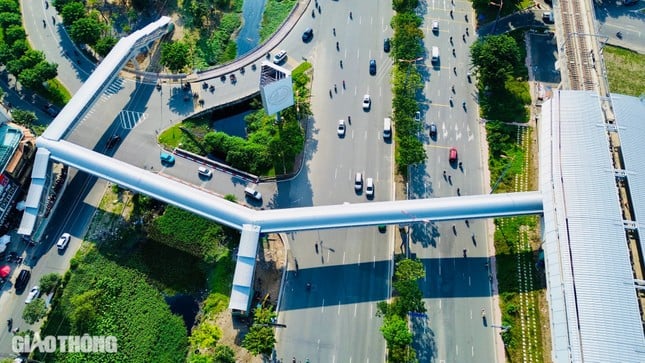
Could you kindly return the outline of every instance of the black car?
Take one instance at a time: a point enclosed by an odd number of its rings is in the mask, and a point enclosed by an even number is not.
[[[14,285],[15,290],[18,291],[23,291],[27,285],[29,281],[31,274],[32,273],[28,270],[23,270],[25,269],[21,270],[18,276]]]
[[[122,138],[118,135],[113,135],[108,139],[106,147],[109,149],[113,148],[121,139]]]
[[[430,126],[429,136],[433,139],[436,138],[437,134],[437,128],[435,124],[433,122]]]
[[[390,51],[390,40],[389,38],[385,38],[383,46],[384,52],[386,52],[386,53]]]
[[[307,28],[304,32],[302,36],[303,43],[304,42],[309,42],[313,37],[313,29],[309,28]]]
[[[375,75],[376,73],[376,61],[373,59],[372,58],[369,62],[369,71],[370,75]]]
[[[53,105],[54,104],[49,103],[50,104],[46,104],[43,108],[47,114],[48,113],[50,116],[55,117],[59,114],[60,111]]]

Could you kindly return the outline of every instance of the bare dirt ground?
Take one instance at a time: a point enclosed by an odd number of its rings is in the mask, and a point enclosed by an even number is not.
[[[276,306],[279,293],[282,275],[286,260],[285,248],[283,242],[277,234],[270,234],[266,241],[262,241],[256,262],[255,288],[258,299],[255,300],[254,305],[264,302],[265,306],[269,305]],[[235,352],[237,362],[244,362],[259,363],[263,362],[262,357],[253,355],[241,346],[244,336],[248,331],[247,322],[232,318],[230,311],[226,310],[218,315],[216,319],[217,326],[221,328],[223,334],[219,343],[230,346]]]

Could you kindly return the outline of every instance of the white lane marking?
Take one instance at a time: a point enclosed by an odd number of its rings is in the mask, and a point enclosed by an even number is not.
[[[356,317],[357,313],[357,305],[359,304],[355,304],[354,317]]]
[[[459,353],[459,348],[457,344],[455,347],[456,351],[456,354],[458,357]]]
[[[337,315],[340,315],[341,306],[341,302],[339,299],[337,311]]]
[[[357,264],[360,264],[360,252],[358,255]]]
[[[471,346],[471,355],[474,356],[474,346]]]
[[[324,313],[325,303],[325,302],[324,298],[323,298],[321,306],[321,313]]]
[[[439,308],[441,311],[442,307],[442,301],[440,298],[439,303]]]
[[[375,268],[375,254],[373,257],[373,268]]]
[[[343,255],[343,264],[345,264],[346,253],[344,250]]]

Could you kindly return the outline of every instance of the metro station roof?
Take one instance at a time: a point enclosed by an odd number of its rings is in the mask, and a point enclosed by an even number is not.
[[[540,189],[544,197],[544,245],[552,342],[552,359],[556,362],[609,362],[614,361],[645,362],[645,341],[626,236],[626,224],[623,219],[607,130],[603,116],[599,96],[593,91],[554,91],[553,98],[542,105],[542,117],[539,123],[540,133]],[[636,117],[629,121],[621,119],[645,114],[645,105],[635,103],[636,99],[629,97],[632,101],[615,103],[618,125],[637,122]],[[625,140],[623,152],[628,169],[639,175],[645,174],[645,164],[641,160],[634,165],[628,162],[643,153],[642,149],[630,146],[630,140]],[[645,131],[641,122],[640,130],[630,130],[630,137],[644,139]],[[636,194],[645,195],[645,189],[631,189],[632,197]],[[632,106],[632,111],[620,110]],[[645,206],[643,199],[639,205]]]

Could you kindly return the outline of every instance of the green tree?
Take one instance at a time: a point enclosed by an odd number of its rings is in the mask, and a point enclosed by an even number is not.
[[[15,13],[19,14],[20,13],[20,9],[19,4],[17,1],[9,0],[0,0],[0,12],[3,13]]]
[[[19,39],[14,42],[10,47],[10,51],[13,56],[13,58],[19,58],[27,52],[30,48],[28,44],[26,39]]]
[[[61,275],[56,273],[48,273],[50,274],[43,275],[40,280],[39,284],[41,291],[45,292],[49,292],[52,290],[60,283],[61,279]]]
[[[412,12],[418,5],[418,0],[393,0],[392,5],[393,9],[397,12]]]
[[[22,110],[20,109],[15,109],[11,111],[11,115],[13,119],[13,121],[20,125],[29,126],[38,119],[37,118],[34,112]]]
[[[513,74],[515,68],[520,65],[521,59],[521,51],[516,41],[511,37],[507,35],[495,35],[480,38],[475,42],[471,48],[471,55],[472,61],[478,72],[480,85],[486,85],[496,89],[504,88],[506,79]]]
[[[22,85],[28,88],[33,89],[37,89],[42,87],[43,82],[55,78],[57,74],[57,65],[53,63],[49,63],[44,61],[38,64],[33,68],[25,69],[18,74],[18,79]]]
[[[73,1],[64,5],[61,12],[61,15],[63,19],[63,23],[68,26],[72,25],[78,20],[86,17],[86,11],[85,6],[82,2]]]
[[[90,326],[94,323],[97,311],[96,307],[100,305],[100,291],[96,290],[88,290],[83,293],[70,298],[70,308],[69,315],[73,328],[73,332],[79,333],[88,331]]]
[[[15,25],[21,26],[22,25],[22,21],[21,16],[19,11],[15,12],[0,12],[0,28],[5,29],[10,26]]]
[[[12,45],[15,41],[19,40],[26,39],[26,33],[24,29],[21,24],[19,25],[12,25],[8,27],[5,31],[4,36],[4,40],[7,44]]]
[[[162,45],[161,54],[161,64],[170,69],[174,73],[178,73],[184,69],[189,63],[190,55],[190,50],[189,45],[185,43],[180,41],[174,41],[176,42],[165,43]]]
[[[421,279],[425,277],[425,269],[421,261],[417,259],[404,259],[397,263],[395,271],[395,276],[396,280],[403,281],[409,281],[407,280],[415,281]]]
[[[76,0],[53,0],[53,4],[57,11],[61,12],[62,10],[68,3],[78,1]]]
[[[92,17],[85,17],[80,19],[79,19],[73,23],[70,29],[70,36],[75,43],[83,44],[87,44],[93,46],[101,37],[104,27],[96,18]]]
[[[214,349],[222,335],[222,331],[218,326],[213,323],[207,321],[203,321],[195,328],[193,330],[190,337],[188,338],[190,343],[192,347],[195,347],[200,350],[205,350]]]
[[[94,46],[94,50],[100,55],[104,57],[109,53],[119,40],[114,37],[110,36],[106,36],[101,38],[100,38]]]
[[[218,345],[215,349],[213,356],[215,362],[218,363],[235,363],[235,354],[233,350],[228,346],[224,345]]]
[[[384,337],[389,348],[393,346],[406,346],[412,343],[412,334],[409,330],[406,321],[398,315],[393,315],[386,319],[380,329]]]
[[[416,281],[408,280],[400,281],[393,282],[393,286],[398,295],[394,300],[393,304],[391,304],[391,308],[396,315],[405,316],[410,312],[426,313],[426,308],[423,302],[423,295]]]
[[[33,68],[41,62],[45,61],[45,57],[43,52],[36,50],[30,49],[25,52],[23,56],[19,58],[21,65],[22,69]]]
[[[23,319],[29,324],[33,324],[42,318],[46,315],[46,311],[45,301],[41,298],[37,298],[30,303],[26,305],[22,315]]]
[[[253,325],[245,336],[243,342],[243,346],[252,353],[256,355],[261,354],[267,355],[271,354],[275,344],[275,339],[273,329],[267,326],[263,326]]]
[[[259,307],[254,310],[253,321],[253,325],[243,340],[243,345],[246,349],[255,354],[263,354],[267,355],[272,352],[275,344],[275,339],[272,327],[265,325],[272,322],[276,316],[276,314],[271,307],[266,308],[262,307]]]

